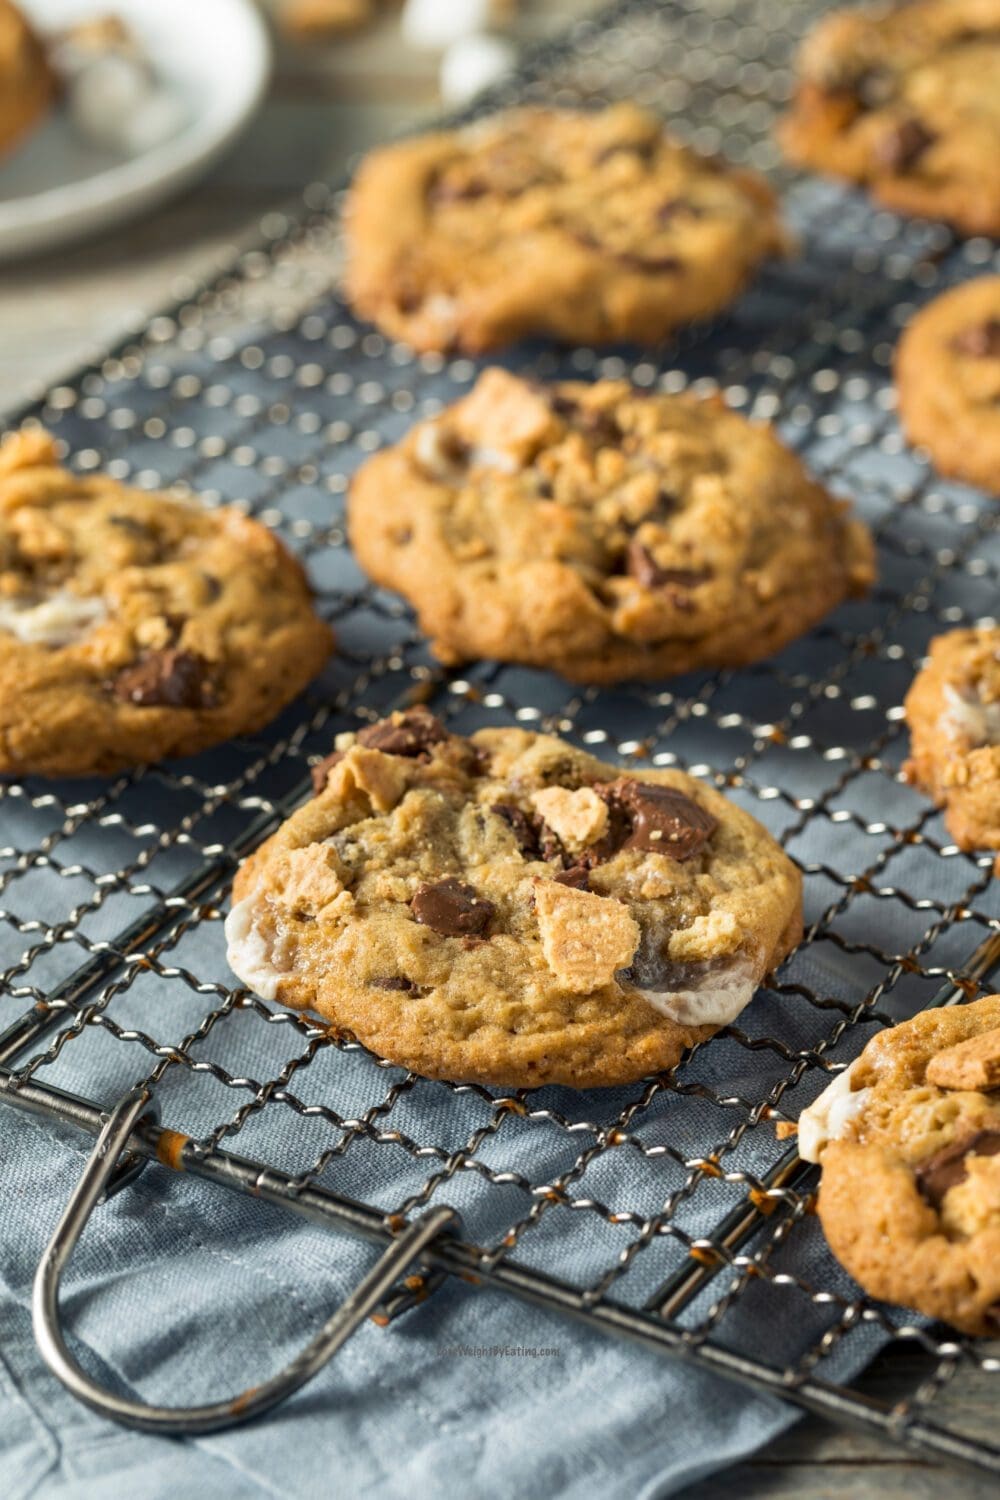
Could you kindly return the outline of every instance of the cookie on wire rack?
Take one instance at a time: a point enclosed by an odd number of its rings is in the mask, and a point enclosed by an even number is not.
[[[346,219],[348,256],[344,287],[356,313],[420,350],[488,351],[533,333],[590,345],[622,340],[656,344],[680,324],[707,317],[732,302],[762,261],[786,249],[774,194],[761,176],[698,155],[667,136],[659,118],[623,103],[594,113],[527,107],[457,129],[424,135],[376,150],[364,160],[350,194]]]
[[[61,776],[102,773],[171,756],[187,755],[264,725],[316,675],[332,649],[331,630],[314,612],[309,586],[300,564],[265,527],[232,508],[209,510],[199,504],[123,486],[106,475],[81,476],[58,465],[55,442],[42,431],[24,430],[0,444],[0,774]]]
[[[779,125],[779,138],[787,156],[796,164],[865,184],[880,202],[901,213],[944,219],[969,236],[1000,234],[1000,0],[913,0],[893,6],[863,6],[823,17],[799,52],[799,85],[791,110]]]
[[[949,833],[963,850],[984,848],[1000,850],[1000,628],[993,626],[950,631],[932,640],[928,661],[915,678],[904,703],[911,736],[911,756],[904,768],[905,777],[943,808]]]
[[[411,600],[439,658],[449,663],[487,657],[554,670],[574,681],[605,683],[634,678],[653,680],[703,667],[735,666],[765,658],[804,632],[844,599],[864,593],[874,579],[874,549],[865,525],[821,487],[767,426],[749,423],[718,400],[666,395],[611,381],[542,385],[490,368],[466,397],[368,461],[352,482],[348,524],[354,552],[371,577]]]
[[[869,1294],[943,1320],[971,1335],[1000,1335],[1000,994],[968,1004],[929,1011],[871,1038],[861,1054],[798,1119],[798,1147],[803,1158],[823,1165],[817,1211],[829,1244],[836,1257]]]
[[[509,1086],[561,1083],[578,1087],[620,1084],[675,1065],[684,1050],[733,1020],[801,936],[801,879],[797,868],[758,822],[717,792],[677,770],[622,771],[556,738],[515,729],[482,729],[467,739],[451,733],[427,710],[417,708],[338,738],[336,750],[316,770],[317,795],[245,862],[237,875],[227,929],[229,966],[263,998],[313,1011],[391,1061],[427,1076]]]
[[[0,0],[0,162],[41,120],[52,106],[56,92],[56,83],[42,44],[22,11],[8,0]]]
[[[936,469],[944,475],[963,480],[1000,497],[1000,275],[972,279],[934,298],[915,315],[900,338],[895,361],[895,377],[901,421],[910,440],[926,449]]]

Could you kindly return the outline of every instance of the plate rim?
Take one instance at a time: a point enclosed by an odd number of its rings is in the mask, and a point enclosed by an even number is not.
[[[155,206],[208,168],[239,135],[260,105],[272,73],[273,49],[267,23],[253,0],[225,0],[232,18],[243,26],[251,64],[242,89],[235,91],[227,111],[206,129],[206,116],[199,116],[168,140],[116,164],[75,180],[0,203],[0,260],[8,260],[90,236]],[[219,6],[219,0],[212,0],[213,9]]]

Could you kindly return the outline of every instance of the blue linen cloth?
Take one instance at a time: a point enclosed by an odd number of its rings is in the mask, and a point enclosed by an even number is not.
[[[314,1381],[270,1417],[241,1429],[179,1441],[129,1433],[86,1412],[46,1372],[33,1345],[28,1308],[33,1271],[91,1147],[86,1139],[0,1104],[0,1495],[5,1500],[156,1500],[355,1495],[446,1497],[457,1490],[490,1500],[529,1496],[625,1500],[668,1495],[753,1451],[795,1420],[793,1407],[501,1294],[451,1282],[384,1331],[367,1322]],[[281,1210],[154,1166],[95,1213],[64,1277],[64,1314],[78,1356],[99,1379],[150,1400],[183,1404],[227,1397],[273,1373],[312,1336],[376,1258],[372,1247]],[[875,1025],[864,1021],[837,1042],[845,1004],[857,1004],[884,968],[861,948],[819,939],[797,955],[790,976],[824,1002],[813,1006],[795,987],[759,994],[738,1023],[748,1039],[781,1038],[781,1048],[716,1037],[679,1071],[688,1092],[661,1091],[630,1127],[647,1145],[668,1144],[686,1161],[720,1148],[726,1169],[761,1173],[778,1153],[767,1122],[733,1138],[792,1065],[824,1042],[834,1062],[854,1056]],[[106,1010],[122,1034],[91,1024],[38,1071],[37,1077],[111,1104],[154,1065],[133,1027],[169,1044],[193,1031],[229,984],[219,912],[190,927],[184,915],[155,967],[130,966]],[[811,1286],[852,1300],[858,1292],[831,1260],[815,1217],[804,1219],[767,1262],[803,1285],[750,1281],[719,1322],[718,1338],[781,1367],[795,1364],[831,1329],[830,1350],[815,1367],[824,1378],[847,1378],[868,1360],[887,1330],[867,1322],[838,1333],[843,1306],[814,1304]],[[116,829],[91,823],[60,849],[64,875],[11,861],[0,927],[0,971],[13,975],[7,1016],[26,1008],[18,957],[29,942],[38,946],[26,979],[51,984],[81,960],[73,941],[47,949],[36,920],[94,894],[93,874],[122,862]],[[694,1237],[709,1233],[746,1187],[706,1176],[685,1196],[685,1169],[674,1159],[623,1149],[602,1152],[570,1188],[616,1211],[654,1214],[677,1193],[672,1222]],[[475,1157],[495,1172],[517,1172],[535,1186],[555,1181],[594,1138],[581,1122],[612,1123],[643,1088],[580,1094],[549,1088],[531,1096],[583,1132],[511,1116],[478,1143]],[[578,1284],[591,1284],[638,1233],[586,1209],[553,1206],[523,1237],[515,1255]],[[331,1162],[321,1181],[392,1212],[442,1166],[391,1143],[361,1139]],[[255,1079],[273,1078],[306,1041],[291,1025],[266,1025],[253,1010],[233,1010],[193,1047],[196,1057]],[[482,1095],[420,1080],[376,1123],[457,1151],[491,1111]],[[293,1112],[276,1099],[220,1144],[296,1172],[343,1136],[326,1121]],[[369,1108],[401,1074],[379,1070],[365,1054],[326,1048],[289,1082],[304,1104],[332,1104],[346,1117]],[[932,892],[941,909],[983,900],[990,873],[959,853],[942,860],[925,840],[899,840],[883,883]],[[825,869],[863,869],[888,839],[842,820],[820,819],[789,839],[790,852],[813,862],[806,918],[818,918],[831,898]],[[475,1242],[494,1245],[538,1198],[463,1170],[442,1181],[428,1201],[457,1206]],[[252,1096],[220,1085],[212,1075],[169,1064],[157,1089],[165,1125],[206,1134]],[[902,1015],[930,999],[946,966],[962,963],[982,933],[972,922],[944,925],[924,959],[931,976],[900,971],[878,1004]],[[904,953],[933,918],[901,902],[846,905],[836,924],[850,940]],[[140,778],[115,804],[141,836],[176,821],[178,784]],[[612,1292],[638,1304],[687,1256],[684,1244],[666,1235],[642,1252]],[[918,795],[881,776],[856,791],[855,806],[903,826],[929,817]],[[77,925],[91,945],[112,936],[143,904],[143,869],[130,896],[115,894]],[[36,847],[48,808],[4,800],[4,839]],[[816,1095],[828,1076],[812,1066],[781,1104],[790,1115]],[[699,1327],[733,1278],[727,1270],[683,1317]],[[555,1349],[536,1357],[461,1352],[496,1346]],[[799,759],[799,774],[834,777],[837,769]],[[91,872],[78,889],[72,859]],[[772,827],[790,814],[768,803]],[[866,724],[839,725],[863,742]]]
[[[181,1441],[130,1433],[97,1418],[72,1399],[42,1365],[32,1339],[28,1306],[31,1277],[51,1228],[82,1166],[87,1148],[38,1119],[6,1112],[0,1187],[6,1207],[0,1254],[0,1491],[9,1500],[105,1500],[120,1493],[142,1500],[254,1500],[261,1495],[303,1500],[340,1494],[522,1496],[590,1497],[596,1482],[612,1500],[666,1495],[753,1450],[793,1421],[792,1408],[500,1295],[449,1285],[387,1331],[366,1323],[313,1382],[271,1417],[246,1428]],[[372,1249],[273,1209],[152,1168],[141,1180],[97,1211],[72,1263],[64,1301],[76,1351],[100,1378],[163,1400],[203,1399],[234,1391],[276,1368],[313,1333],[374,1257]],[[557,1349],[534,1358],[462,1355],[458,1348],[499,1345]]]

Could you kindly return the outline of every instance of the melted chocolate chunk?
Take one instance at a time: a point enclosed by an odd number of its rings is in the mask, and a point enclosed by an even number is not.
[[[540,850],[538,825],[528,814],[514,804],[493,804],[490,810],[504,820],[512,829],[520,851],[525,858],[534,859],[541,857]]]
[[[904,173],[913,167],[936,138],[917,118],[909,118],[896,123],[879,138],[875,148],[876,163],[881,169],[894,174]]]
[[[455,878],[449,878],[435,883],[421,885],[409,905],[416,921],[443,936],[460,937],[482,934],[489,925],[495,911],[494,904],[478,895],[474,888]]]
[[[708,580],[711,575],[706,569],[664,568],[658,564],[647,547],[632,537],[628,545],[626,556],[626,572],[643,587],[650,589],[668,587],[688,590]]]
[[[951,339],[950,346],[955,352],[977,358],[1000,358],[1000,318],[990,318],[982,323],[965,329]]]
[[[328,755],[319,762],[311,767],[310,773],[315,795],[319,795],[325,788],[330,771],[344,758],[345,752],[335,750]]]
[[[584,864],[577,864],[553,876],[555,882],[579,890],[589,890],[589,870]]]
[[[357,739],[359,745],[385,753],[413,758],[423,755],[431,746],[448,740],[448,734],[442,723],[422,705],[411,709],[367,727],[359,732]]]
[[[398,976],[387,975],[372,978],[369,982],[371,987],[383,990],[410,993],[414,992],[417,987],[411,980],[404,976]]]
[[[941,1149],[915,1167],[916,1185],[922,1197],[937,1210],[948,1191],[965,1180],[967,1173],[966,1159],[970,1155],[994,1155],[1000,1153],[1000,1130],[982,1129]]]
[[[111,685],[114,696],[123,702],[143,707],[154,706],[193,709],[212,708],[218,703],[217,695],[210,676],[211,668],[207,660],[195,652],[171,647],[145,652],[138,661],[118,673]]]
[[[696,802],[670,787],[623,779],[595,786],[595,790],[609,805],[612,816],[616,809],[624,815],[615,826],[615,847],[603,859],[621,848],[660,853],[681,862],[700,852],[718,826],[718,821]]]

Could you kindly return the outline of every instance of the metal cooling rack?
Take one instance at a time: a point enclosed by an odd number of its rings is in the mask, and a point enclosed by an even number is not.
[[[389,1257],[267,1398],[294,1388],[367,1313],[388,1324],[450,1275],[503,1290],[924,1451],[1000,1473],[1000,1448],[969,1433],[960,1400],[941,1418],[938,1392],[967,1371],[1000,1372],[990,1348],[861,1297],[821,1247],[811,1210],[814,1176],[775,1140],[774,1121],[793,1117],[876,1030],[926,1006],[974,997],[1000,953],[1000,907],[988,857],[960,853],[931,809],[898,778],[906,740],[899,703],[933,632],[993,616],[1000,557],[995,508],[979,494],[938,480],[899,436],[888,373],[893,344],[914,303],[997,262],[994,246],[880,212],[844,188],[782,175],[769,134],[774,115],[791,93],[790,52],[820,6],[784,6],[778,35],[768,0],[628,0],[537,53],[479,109],[530,97],[565,103],[629,96],[664,113],[697,146],[776,172],[803,256],[770,269],[724,321],[689,332],[661,355],[523,346],[506,358],[536,375],[621,376],[669,390],[720,388],[733,408],[773,420],[826,483],[854,500],[879,537],[881,577],[870,599],[849,604],[774,660],[746,669],[610,691],[577,690],[541,673],[484,663],[460,678],[435,666],[399,601],[366,585],[345,547],[341,505],[352,471],[371,451],[470,386],[474,362],[413,353],[354,322],[337,295],[339,191],[314,184],[298,211],[266,217],[260,242],[223,275],[26,413],[56,433],[78,468],[242,504],[301,552],[340,645],[326,678],[267,732],[191,760],[97,782],[0,784],[0,982],[13,1022],[0,1040],[0,1098],[104,1140],[44,1266],[39,1295],[47,1357],[87,1400],[54,1322],[58,1272],[101,1186],[117,1191],[150,1159],[390,1247]],[[617,1092],[498,1091],[420,1080],[231,985],[220,922],[234,867],[305,795],[308,766],[341,730],[415,698],[430,702],[459,730],[514,721],[556,731],[626,764],[681,765],[754,810],[806,872],[807,939],[773,986],[734,1024],[668,1074]],[[912,1389],[890,1405],[842,1383],[888,1336],[920,1352]],[[793,1355],[770,1344],[768,1307],[794,1305],[811,1332]],[[184,1416],[190,1429],[249,1414],[267,1402],[243,1398]],[[110,1414],[170,1431],[167,1414],[115,1409]],[[430,1097],[450,1123],[430,1136],[419,1104]],[[633,1187],[621,1202],[615,1154],[627,1153]],[[586,1246],[587,1275],[564,1268]]]

